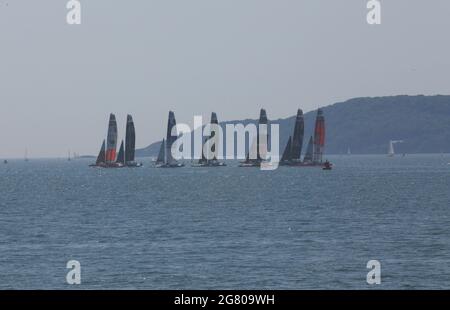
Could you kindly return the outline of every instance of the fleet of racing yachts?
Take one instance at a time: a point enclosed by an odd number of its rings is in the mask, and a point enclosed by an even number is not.
[[[305,153],[302,158],[302,150],[304,142],[304,130],[305,124],[302,110],[298,108],[293,133],[288,139],[281,157],[279,161],[279,165],[286,166],[309,167],[321,167],[326,170],[331,169],[331,164],[327,161],[323,162],[323,156],[325,144],[325,118],[322,110],[318,109],[315,123],[314,132],[308,141]],[[128,114],[126,125],[125,141],[122,140],[117,153],[118,135],[118,130],[116,118],[114,114],[110,114],[106,140],[103,140],[100,150],[95,163],[89,166],[105,168],[141,167],[142,163],[137,162],[135,158],[135,150],[136,132],[132,116]],[[177,168],[185,166],[185,162],[175,159],[172,153],[172,148],[178,136],[173,134],[173,130],[176,125],[176,121],[174,112],[170,110],[168,118],[167,131],[166,136],[161,142],[158,156],[154,162],[154,167],[159,168]],[[267,145],[262,145],[263,141],[260,131],[261,125],[268,125],[268,120],[266,111],[261,108],[257,129],[257,134],[254,143],[256,146],[256,154],[250,155],[250,148],[245,159],[240,163],[239,167],[260,167],[267,161],[261,150],[265,148],[267,149]],[[227,166],[225,162],[218,159],[217,155],[206,156],[202,150],[202,156],[195,162],[191,164],[194,167],[220,167]],[[217,115],[213,112],[211,116],[210,125],[219,126]],[[208,139],[213,139],[218,134],[215,130],[211,130]]]

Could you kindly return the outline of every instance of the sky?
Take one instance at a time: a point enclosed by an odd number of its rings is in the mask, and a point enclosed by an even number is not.
[[[174,110],[178,122],[192,124],[194,115],[204,115],[206,122],[212,111],[216,111],[220,120],[257,118],[261,107],[266,109],[270,120],[294,115],[298,107],[307,111],[355,97],[409,94],[450,94],[450,0],[382,0],[382,25],[367,25],[367,0],[82,0],[82,25],[67,25],[66,20],[66,0],[0,0],[0,158],[23,157],[26,148],[30,157],[66,157],[69,149],[80,154],[97,154],[106,133],[109,113],[116,113],[120,137],[124,136],[127,113],[134,115],[137,134],[137,147],[143,147],[162,138],[166,129],[168,110]]]

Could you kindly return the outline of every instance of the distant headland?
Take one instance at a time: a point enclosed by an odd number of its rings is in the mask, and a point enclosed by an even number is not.
[[[387,154],[390,140],[403,140],[404,142],[396,146],[396,153],[433,153],[450,152],[450,96],[445,95],[427,96],[420,95],[414,96],[400,95],[400,96],[356,98],[330,105],[322,108],[327,118],[326,128],[327,132],[326,154],[346,154],[350,151],[354,154]],[[280,146],[284,147],[293,129],[296,116],[269,121],[280,124]],[[157,156],[161,144],[160,140],[144,148],[136,150],[137,157]],[[316,111],[305,113],[305,136],[310,137],[316,115]],[[221,122],[221,126],[231,123],[256,123],[258,119]],[[302,108],[301,102],[294,108]]]

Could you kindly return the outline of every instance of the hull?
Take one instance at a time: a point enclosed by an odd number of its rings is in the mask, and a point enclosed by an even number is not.
[[[240,163],[239,167],[245,167],[243,168],[252,167],[259,167],[257,168],[261,167],[261,165],[262,161],[260,160],[248,160],[250,161],[245,161]]]
[[[92,164],[88,166],[92,167],[107,168],[121,168],[126,167],[123,164],[119,163],[100,163],[98,164]]]
[[[213,162],[215,163],[210,163],[196,164],[192,164],[191,167],[223,167],[227,165],[223,162]]]
[[[181,163],[170,164],[166,164],[162,163],[164,164],[157,164],[156,163],[155,168],[180,168],[185,166],[185,165]]]
[[[285,163],[281,164],[281,163],[279,164],[283,166],[300,167],[325,167],[325,164],[323,163],[304,162],[291,162],[289,163]]]
[[[132,162],[127,162],[126,165],[126,167],[133,168],[142,167],[143,165],[142,163]]]

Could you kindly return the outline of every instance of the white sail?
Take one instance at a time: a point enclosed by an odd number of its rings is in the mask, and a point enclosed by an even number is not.
[[[403,140],[391,140],[390,142],[389,140],[389,144],[388,155],[389,157],[393,157],[395,155],[394,144],[399,143],[403,143]]]

